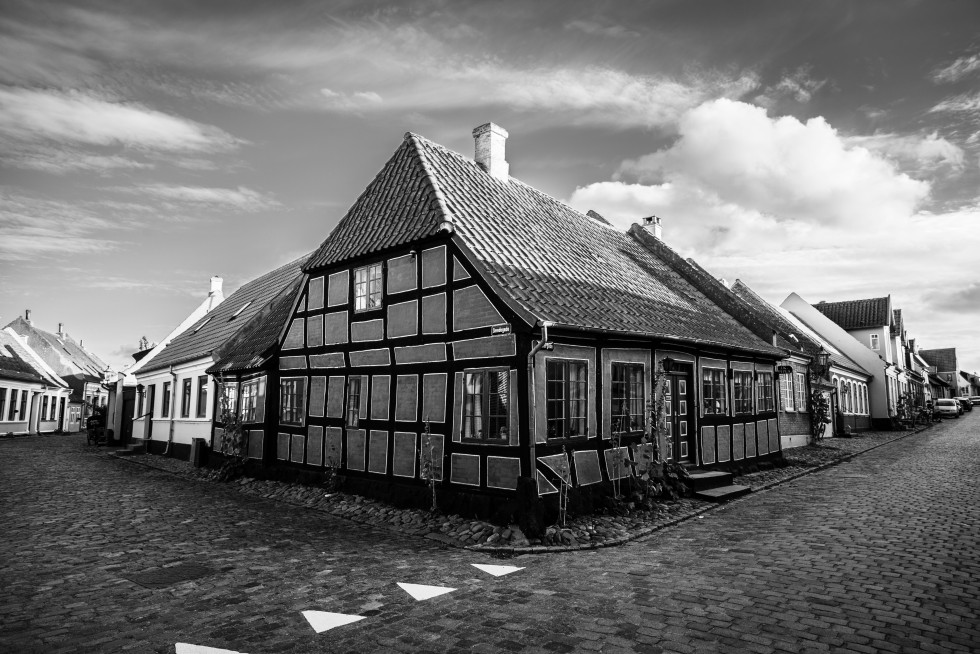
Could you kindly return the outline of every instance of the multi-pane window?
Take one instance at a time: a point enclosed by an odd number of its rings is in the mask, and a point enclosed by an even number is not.
[[[792,373],[782,373],[779,379],[780,393],[780,399],[782,410],[787,412],[791,412],[795,410],[793,387],[793,377]]]
[[[41,420],[48,420],[48,415],[49,399],[47,396],[43,396],[42,401],[41,416]]]
[[[587,435],[588,366],[586,361],[555,359],[548,359],[546,369],[546,392],[547,432],[549,438],[559,438],[583,436]]]
[[[870,345],[872,350],[879,350],[879,334],[870,334]]]
[[[8,417],[9,422],[14,420],[17,412],[18,389],[11,389],[10,394],[10,399]]]
[[[283,378],[280,383],[280,424],[291,425],[303,425],[305,408],[305,378]]]
[[[645,424],[644,368],[642,364],[612,362],[611,367],[611,428],[614,433],[642,432]]]
[[[164,382],[162,390],[163,395],[161,417],[168,418],[170,413],[171,393],[171,382]]]
[[[705,368],[702,371],[702,398],[705,415],[712,414],[727,414],[727,403],[725,371],[721,369]]]
[[[20,409],[20,420],[28,420],[27,411],[27,405],[28,393],[26,390],[21,392]]]
[[[223,397],[220,409],[221,413],[227,412],[232,415],[234,415],[238,409],[238,386],[237,382],[226,382],[223,387]]]
[[[3,420],[4,412],[6,404],[7,389],[0,386],[0,420]]]
[[[357,428],[359,423],[360,405],[362,389],[362,376],[351,376],[348,381],[348,390],[346,412],[346,425],[351,428]]]
[[[190,407],[192,391],[192,380],[188,378],[183,380],[182,387],[181,416],[183,418],[189,417],[190,413]]]
[[[208,375],[200,375],[198,379],[197,406],[196,417],[201,418],[206,417],[207,405],[208,381]]]
[[[752,376],[752,372],[738,370],[733,372],[733,407],[736,414],[752,413],[753,409]]]
[[[758,372],[757,377],[756,395],[758,406],[757,412],[767,412],[774,411],[773,383],[772,372]]]
[[[382,267],[381,262],[356,269],[354,275],[355,311],[363,311],[380,307],[382,299]]]
[[[802,373],[795,373],[795,398],[796,410],[800,412],[806,412],[808,404],[806,394],[806,386],[805,375]]]
[[[489,369],[487,370],[466,371],[464,377],[463,416],[463,428],[462,437],[481,440],[506,440],[509,435],[509,402],[510,398],[509,377],[509,369]]]
[[[265,400],[264,395],[264,380],[255,379],[248,382],[243,382],[241,388],[240,418],[242,422],[246,423],[261,422],[264,412],[262,406]]]

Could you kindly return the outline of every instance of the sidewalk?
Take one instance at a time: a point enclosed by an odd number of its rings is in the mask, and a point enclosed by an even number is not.
[[[703,515],[724,505],[688,498],[659,503],[653,511],[636,511],[623,516],[603,515],[570,517],[563,528],[550,527],[543,538],[528,540],[516,526],[501,527],[482,520],[473,520],[416,509],[397,509],[378,501],[340,492],[328,493],[323,488],[248,478],[242,478],[226,484],[244,494],[277,501],[327,513],[356,522],[438,541],[449,546],[503,555],[583,550],[620,545],[688,519]],[[920,433],[929,427],[919,427],[915,431],[897,432],[866,432],[856,437],[827,439],[814,445],[784,451],[787,466],[735,477],[735,483],[751,486],[754,494],[841,462],[890,442]],[[191,466],[187,461],[152,455],[121,457],[109,454],[121,461],[146,466],[205,483],[212,483],[215,471]]]

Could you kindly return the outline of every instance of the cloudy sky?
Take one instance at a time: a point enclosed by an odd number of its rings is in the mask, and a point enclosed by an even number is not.
[[[142,337],[159,341],[205,297],[210,275],[223,276],[226,291],[318,246],[409,130],[472,156],[471,128],[490,120],[507,128],[510,174],[583,210],[594,209],[624,228],[645,215],[662,216],[666,241],[722,278],[741,279],[776,304],[794,290],[813,303],[889,295],[923,348],[957,347],[962,368],[980,371],[980,4],[972,0],[824,2],[555,1],[551,2],[90,2],[0,1],[0,325],[31,307],[36,324],[52,331],[63,321],[70,334],[119,369]]]

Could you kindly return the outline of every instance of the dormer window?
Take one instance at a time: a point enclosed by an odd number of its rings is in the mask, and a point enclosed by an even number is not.
[[[872,350],[879,350],[879,334],[870,334],[870,346]]]
[[[244,311],[252,302],[248,301],[237,310],[229,319],[229,321],[233,320],[234,319]]]
[[[383,290],[382,283],[382,267],[380,262],[354,270],[354,278],[355,312],[366,311],[381,307]]]

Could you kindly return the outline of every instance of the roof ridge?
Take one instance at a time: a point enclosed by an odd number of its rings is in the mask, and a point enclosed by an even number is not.
[[[450,224],[455,225],[454,216],[450,211],[443,191],[437,180],[430,164],[427,160],[421,148],[421,140],[434,146],[443,147],[417,134],[407,131],[404,138],[414,146],[416,154],[423,169],[425,175],[433,190],[436,202],[443,214]],[[450,150],[443,148],[448,152],[452,152],[458,154]]]

